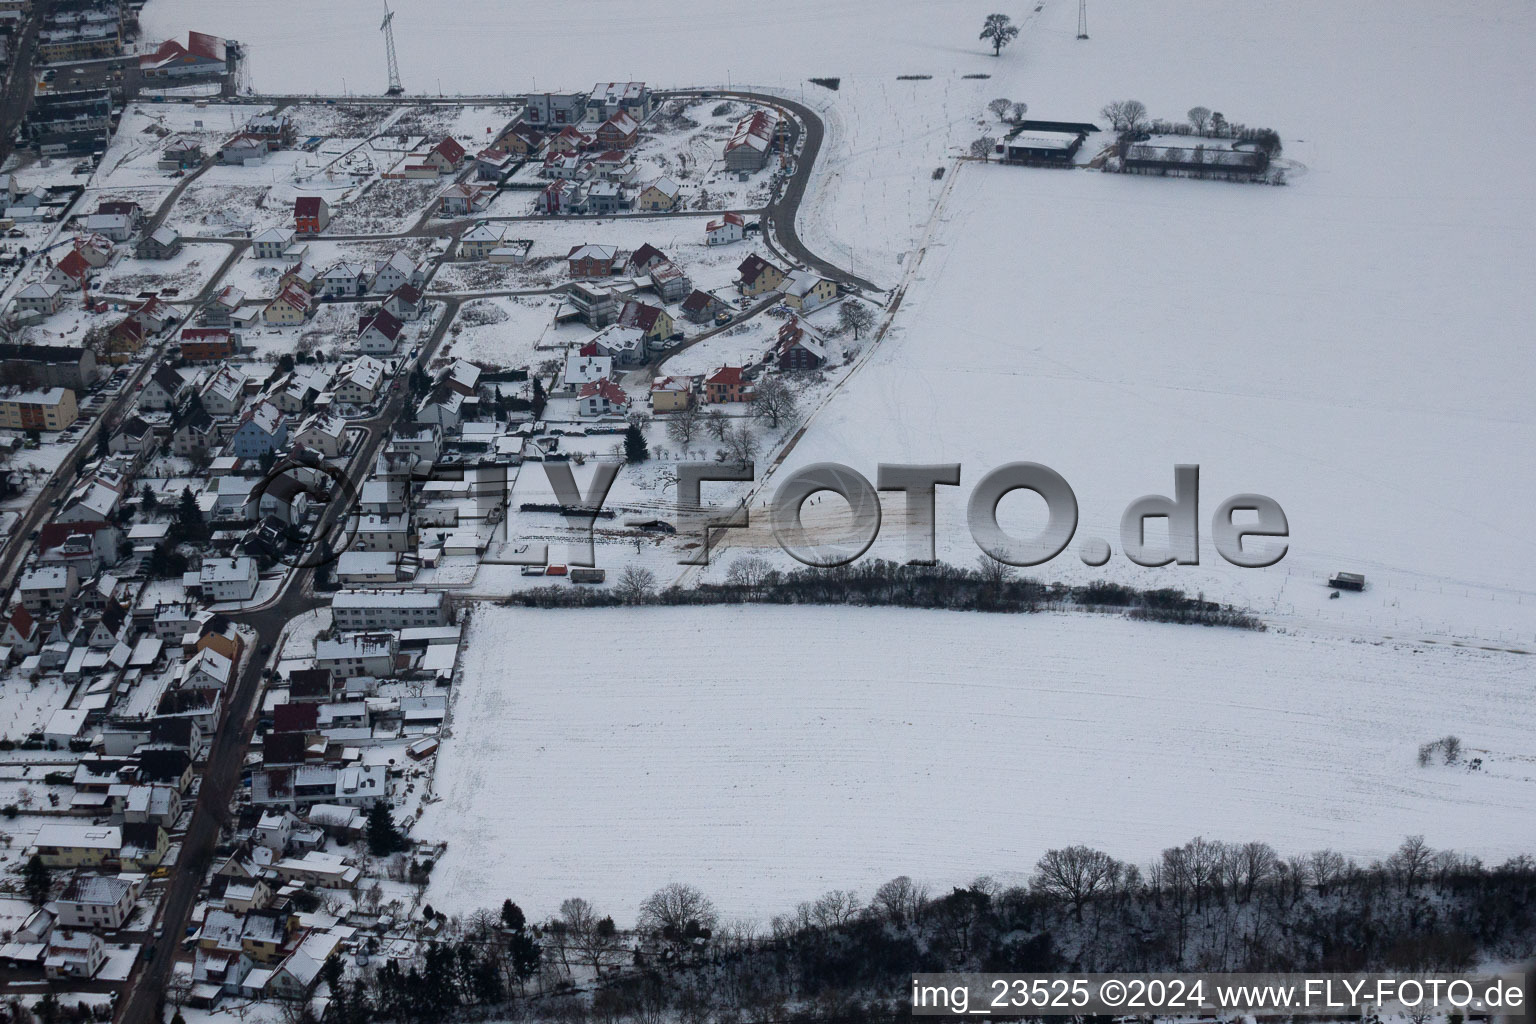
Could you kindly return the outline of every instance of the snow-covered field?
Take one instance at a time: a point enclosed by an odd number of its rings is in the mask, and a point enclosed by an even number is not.
[[[1045,847],[1081,841],[1139,859],[1191,837],[1270,840],[1287,853],[1329,846],[1359,857],[1384,856],[1408,833],[1495,860],[1530,849],[1536,835],[1536,741],[1524,724],[1536,663],[1511,655],[1126,622],[1083,615],[1000,616],[884,610],[756,607],[539,613],[482,606],[475,613],[449,739],[438,759],[437,795],[415,835],[450,841],[426,897],[435,907],[460,912],[512,898],[537,917],[577,894],[625,920],[645,895],[672,879],[694,882],[715,898],[727,916],[772,914],[836,886],[863,892],[903,872],[940,886],[1028,870]],[[1484,769],[1416,766],[1419,743],[1457,733]]]

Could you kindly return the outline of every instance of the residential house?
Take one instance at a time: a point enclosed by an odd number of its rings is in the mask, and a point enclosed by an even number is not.
[[[416,538],[409,515],[394,516],[361,516],[358,521],[354,544],[355,550],[403,552],[415,548]]]
[[[204,384],[200,393],[201,406],[213,417],[232,417],[238,414],[244,406],[248,376],[231,365],[223,365]]]
[[[329,207],[323,197],[303,196],[295,198],[294,213],[294,227],[297,235],[316,235],[324,231],[330,223],[331,215]]]
[[[25,608],[33,614],[60,609],[68,605],[79,591],[80,581],[75,567],[70,565],[37,566],[23,574],[17,586],[17,598]]]
[[[560,179],[552,182],[542,190],[536,203],[538,212],[551,216],[580,214],[586,212],[586,191],[578,184],[570,180]]]
[[[136,247],[135,254],[139,259],[156,260],[169,260],[181,252],[182,240],[180,235],[174,228],[163,226],[141,238]]]
[[[280,226],[270,228],[257,235],[252,241],[252,250],[255,259],[280,259],[293,243],[296,233],[294,229]]]
[[[744,239],[745,221],[743,217],[735,213],[725,212],[720,219],[708,222],[706,229],[706,244],[711,246],[733,243]]]
[[[493,146],[479,151],[474,158],[476,180],[498,184],[511,175],[518,165],[519,157],[508,151]]]
[[[186,457],[200,457],[206,455],[218,447],[219,439],[218,425],[200,402],[192,405],[177,419],[172,432],[172,450],[176,455]]]
[[[573,394],[579,391],[585,384],[610,377],[612,370],[612,361],[609,356],[577,350],[568,352],[563,377],[566,390]]]
[[[519,160],[525,159],[533,155],[543,146],[545,139],[545,132],[526,123],[519,121],[500,136],[492,146],[492,150],[506,153]]]
[[[710,293],[700,290],[693,290],[683,301],[681,307],[682,316],[691,322],[702,324],[712,322],[718,312],[727,311],[728,307],[722,300]]]
[[[648,184],[637,197],[635,203],[636,209],[654,211],[670,211],[676,209],[681,196],[681,189],[677,182],[670,178],[663,176]]]
[[[323,295],[330,297],[356,297],[367,293],[370,275],[367,267],[360,263],[345,261],[341,261],[328,268],[324,273],[321,286]]]
[[[188,362],[210,362],[226,360],[240,354],[239,336],[226,327],[209,327],[205,328],[185,328],[179,334],[179,350],[181,358]]]
[[[573,125],[585,120],[588,94],[578,93],[546,93],[532,93],[524,97],[525,109],[523,118],[532,125]]]
[[[616,321],[620,307],[617,294],[611,287],[588,285],[580,279],[568,286],[566,296],[567,301],[576,316],[596,330]]]
[[[692,400],[693,380],[690,376],[660,376],[653,380],[650,392],[651,411],[658,414],[680,410],[688,407]]]
[[[648,343],[655,343],[671,337],[675,326],[673,319],[663,308],[632,300],[628,300],[619,313],[618,324],[622,326],[639,328]]]
[[[44,961],[45,975],[49,980],[80,979],[89,979],[95,976],[101,968],[105,960],[104,945],[99,935],[88,931],[72,931],[56,927],[48,937]]]
[[[334,459],[340,456],[346,448],[347,426],[345,419],[328,412],[317,412],[304,421],[293,436],[294,442],[319,453],[329,459]]]
[[[393,353],[398,346],[403,328],[402,323],[387,311],[381,309],[360,319],[358,331],[358,342],[359,350],[369,355],[387,355]]]
[[[18,313],[48,315],[55,313],[62,307],[63,286],[49,281],[45,280],[29,284],[16,294],[15,305]]]
[[[31,391],[0,398],[0,427],[16,430],[60,431],[72,425],[78,417],[75,394],[72,390],[59,386],[40,391]]]
[[[352,632],[405,629],[411,627],[444,626],[450,622],[450,611],[446,595],[442,592],[414,591],[342,590],[332,596],[333,623],[337,630]]]
[[[329,671],[335,679],[346,679],[361,676],[388,678],[392,676],[398,649],[397,641],[392,637],[349,636],[335,639],[317,641],[314,662],[315,668]]]
[[[663,302],[676,302],[682,300],[692,289],[692,282],[684,273],[681,268],[671,261],[667,260],[653,267],[650,272],[651,287]]]
[[[743,118],[738,122],[724,147],[723,162],[726,169],[732,171],[757,171],[765,166],[779,128],[780,117],[776,111],[766,108],[757,110]]]
[[[634,176],[635,166],[633,154],[622,150],[606,150],[588,159],[587,164],[592,175],[601,180],[626,183]]]
[[[204,309],[201,318],[204,323],[210,326],[229,326],[238,313],[245,298],[245,291],[231,285],[221,289]]]
[[[402,322],[415,322],[420,318],[424,310],[424,303],[421,291],[416,287],[409,284],[402,284],[387,296],[383,304],[383,310]]]
[[[496,248],[500,246],[505,233],[505,227],[482,221],[465,231],[460,239],[458,252],[461,257],[467,259],[484,259]]]
[[[60,288],[75,291],[82,291],[88,287],[94,269],[78,248],[71,248],[50,270],[44,279],[44,283],[53,284]]]
[[[626,266],[627,273],[635,275],[647,274],[655,267],[670,261],[667,255],[650,243],[644,243],[630,254]]]
[[[737,268],[736,287],[741,294],[753,297],[763,295],[779,289],[785,282],[787,275],[783,270],[754,253],[744,259]]]
[[[378,395],[383,384],[384,364],[370,356],[363,355],[344,365],[338,373],[335,388],[336,399],[343,404],[358,406],[369,406]]]
[[[753,401],[753,385],[745,379],[742,367],[724,366],[719,368],[705,378],[704,386],[705,401],[711,404],[731,403]]]
[[[294,325],[303,323],[311,313],[313,306],[312,295],[296,283],[289,285],[280,291],[263,309],[263,318],[266,323],[274,325]]]
[[[627,150],[633,148],[638,141],[639,123],[627,113],[621,111],[612,115],[597,128],[594,137],[597,145],[606,150]]]
[[[205,599],[215,603],[250,600],[255,594],[259,581],[257,565],[254,559],[247,556],[208,558],[204,560],[198,572],[198,583]]]
[[[46,866],[56,868],[105,867],[117,861],[123,846],[123,826],[97,825],[60,820],[50,820],[41,825],[34,841],[35,852]]]
[[[85,229],[89,232],[99,234],[115,242],[126,242],[131,238],[136,224],[128,215],[114,213],[97,213],[86,216]]]
[[[439,197],[438,212],[440,216],[466,216],[484,209],[494,194],[492,190],[484,186],[470,183],[457,183],[448,187]]]
[[[184,135],[173,136],[162,148],[160,158],[157,164],[158,169],[172,171],[192,169],[200,166],[206,158],[201,143]]]
[[[620,254],[615,247],[588,243],[572,247],[567,257],[570,276],[574,279],[592,279],[610,276],[616,272],[616,266],[624,266],[618,261]]]
[[[630,201],[622,184],[614,181],[594,181],[586,186],[583,209],[579,211],[568,211],[596,215],[605,215],[617,213],[629,209]]]
[[[79,873],[73,876],[63,892],[54,902],[57,912],[57,923],[59,927],[71,929],[99,929],[114,930],[120,928],[132,914],[136,894],[136,886],[128,880],[118,876],[104,876]]]
[[[795,270],[789,274],[781,289],[784,294],[784,303],[791,308],[803,313],[809,312],[822,307],[836,299],[839,291],[835,282],[806,270]]]
[[[585,345],[579,350],[580,354],[605,356],[612,360],[613,367],[628,368],[642,365],[646,362],[647,348],[644,332],[639,326],[633,325],[614,324],[601,330]]]
[[[604,379],[584,384],[578,393],[578,405],[579,415],[586,418],[627,415],[630,406],[628,397],[620,387],[611,380]]]
[[[422,165],[432,168],[439,174],[448,174],[459,170],[464,164],[467,154],[463,146],[451,137],[445,137],[433,146],[422,160]]]
[[[811,370],[820,368],[826,364],[830,355],[830,344],[819,332],[796,316],[791,316],[785,324],[779,329],[772,357],[781,371]]]
[[[636,121],[643,121],[653,112],[654,96],[644,82],[610,82],[596,84],[587,99],[588,109],[597,117],[608,118],[623,111]]]
[[[230,453],[240,458],[255,459],[278,450],[288,442],[288,420],[270,401],[262,400],[252,405],[241,417],[230,439],[228,447]]]
[[[387,295],[399,288],[410,285],[414,282],[416,266],[404,250],[397,250],[387,259],[376,263],[371,277],[368,282],[368,291],[373,294]]]

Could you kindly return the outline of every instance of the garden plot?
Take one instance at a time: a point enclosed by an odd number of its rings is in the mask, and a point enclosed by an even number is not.
[[[710,893],[726,916],[774,914],[836,886],[869,895],[879,883],[903,873],[943,889],[983,874],[1021,879],[1045,848],[1079,841],[1140,861],[1191,837],[1270,841],[1285,855],[1328,846],[1361,859],[1385,856],[1409,833],[1493,861],[1528,850],[1536,804],[1535,742],[1522,714],[1536,667],[1512,655],[1207,629],[1134,623],[1084,614],[996,615],[840,608],[832,630],[825,607],[771,607],[539,612],[482,606],[475,611],[431,805],[415,835],[449,841],[426,896],[435,907],[461,914],[510,897],[537,917],[577,894],[622,918],[667,881],[688,881]],[[1420,742],[1456,732],[1484,768],[1415,765]],[[680,649],[753,651],[726,672],[675,657]]]
[[[208,282],[232,250],[227,244],[186,242],[176,256],[166,260],[146,260],[129,257],[117,261],[101,272],[96,285],[97,291],[133,298],[143,291],[158,291],[162,296],[180,300],[193,298]]]
[[[778,165],[773,161],[762,170],[748,173],[744,182],[738,172],[726,172],[721,164],[723,148],[738,121],[760,107],[746,103],[719,99],[688,103],[680,100],[668,103],[648,121],[638,144],[632,152],[636,166],[633,182],[638,189],[661,176],[670,177],[683,187],[683,207],[694,210],[758,210],[772,199],[770,181]]]
[[[95,185],[115,187],[164,183],[177,176],[176,172],[161,170],[158,165],[164,145],[173,138],[184,137],[198,142],[207,156],[212,156],[253,117],[271,112],[272,108],[257,105],[213,104],[200,107],[190,103],[133,103],[126,108],[94,178]]]
[[[345,205],[335,208],[328,232],[332,234],[382,234],[404,232],[422,219],[448,180],[395,180],[377,180]]]
[[[559,304],[559,296],[514,296],[479,299],[463,303],[437,357],[442,358],[460,358],[485,365],[512,368],[536,366],[545,359],[560,355],[564,346],[592,333],[584,328],[556,328],[552,321]]]

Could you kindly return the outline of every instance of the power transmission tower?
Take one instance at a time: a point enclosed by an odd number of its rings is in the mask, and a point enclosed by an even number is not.
[[[389,10],[386,0],[385,6],[386,13],[381,26],[381,30],[384,34],[386,42],[388,73],[388,86],[386,95],[400,95],[404,92],[399,72],[392,26],[393,12]]]
[[[1089,38],[1087,28],[1086,5],[1086,0],[1079,0],[1079,21],[1078,26],[1077,39],[1084,40]]]

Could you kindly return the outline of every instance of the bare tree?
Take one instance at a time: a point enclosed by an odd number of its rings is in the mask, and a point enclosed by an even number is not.
[[[928,901],[928,889],[915,883],[907,876],[900,876],[878,887],[870,908],[883,914],[890,923],[898,927],[916,923],[920,919]]]
[[[1329,848],[1311,853],[1306,861],[1306,870],[1315,889],[1321,894],[1326,894],[1327,890],[1342,878],[1347,867],[1347,861],[1344,856]]]
[[[1433,858],[1434,854],[1422,835],[1408,836],[1396,852],[1388,860],[1386,866],[1399,881],[1405,892],[1411,892],[1423,881]]]
[[[1084,906],[1098,896],[1112,890],[1121,872],[1121,865],[1111,855],[1080,845],[1050,850],[1038,861],[1030,883],[1032,889],[1047,896],[1071,904],[1076,920],[1081,920]]]
[[[671,883],[656,891],[640,905],[637,925],[642,929],[668,934],[677,937],[685,934],[691,921],[698,929],[713,931],[718,923],[718,916],[712,901],[695,887],[681,883]]]
[[[1122,134],[1137,134],[1145,128],[1147,112],[1144,104],[1136,100],[1114,101],[1101,109],[1101,114],[1109,120],[1114,130]]]
[[[739,463],[747,463],[753,461],[760,452],[760,441],[748,422],[743,422],[736,426],[728,428],[722,440],[729,460]]]
[[[724,441],[730,428],[730,420],[718,409],[712,409],[704,417],[704,424],[708,430],[717,440]]]
[[[599,917],[593,907],[584,899],[574,898],[563,901],[560,910],[560,922],[563,926],[566,939],[583,960],[598,974],[614,959],[620,948],[616,927],[611,917]]]
[[[752,555],[737,558],[728,569],[725,581],[730,585],[743,587],[755,590],[766,582],[773,571],[772,563],[760,556]]]
[[[666,430],[669,438],[675,444],[685,447],[690,444],[703,425],[703,411],[700,405],[689,396],[684,406],[668,415]]]
[[[1016,103],[1010,108],[1007,120],[1016,124],[1024,120],[1028,111],[1028,104],[1022,101]]]
[[[656,584],[656,575],[650,570],[634,564],[625,568],[615,586],[615,594],[626,603],[637,603],[647,597],[654,591]]]
[[[1201,106],[1194,106],[1186,113],[1189,121],[1197,133],[1203,133],[1211,117],[1211,109]]]
[[[1017,26],[1012,25],[1010,17],[1005,14],[995,13],[987,16],[979,38],[989,42],[994,46],[994,56],[998,56],[1002,47],[1017,37],[1019,30]]]
[[[846,890],[832,890],[821,897],[810,907],[811,920],[823,928],[831,928],[845,925],[857,915],[861,905],[856,893]]]
[[[771,375],[757,385],[754,403],[754,415],[767,420],[772,429],[778,429],[782,420],[791,419],[796,415],[798,407],[796,396],[781,377]]]
[[[981,160],[985,162],[989,160],[997,144],[997,139],[992,136],[981,136],[972,141],[969,148],[969,154],[972,158]],[[848,308],[846,302],[844,308]]]
[[[999,588],[1017,575],[1017,569],[1013,566],[1003,562],[987,554],[981,554],[976,557],[977,572],[983,582],[994,589]]]
[[[1013,101],[1003,98],[998,98],[989,102],[987,109],[992,113],[1000,120],[1006,120],[1006,115],[1013,105]]]
[[[843,329],[852,331],[856,340],[860,337],[862,332],[871,328],[875,322],[875,315],[866,305],[852,298],[844,298],[839,310],[839,324]],[[985,138],[977,141],[988,143],[986,152],[990,153],[995,140]],[[975,155],[973,143],[973,155]]]

